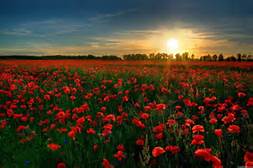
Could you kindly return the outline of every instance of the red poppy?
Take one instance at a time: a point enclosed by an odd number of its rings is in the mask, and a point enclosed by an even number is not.
[[[48,144],[48,148],[49,148],[53,151],[55,151],[59,149],[60,147],[61,149],[61,146],[57,144],[53,143],[49,143],[51,144]]]
[[[152,151],[152,153],[153,157],[157,157],[161,155],[166,152],[162,147],[158,146],[159,147],[155,147]]]
[[[126,158],[126,157],[123,152],[124,151],[117,151],[117,153],[113,155],[116,159],[120,161],[124,158]]]
[[[108,160],[104,158],[102,162],[103,168],[113,168],[113,167]]]
[[[209,148],[204,148],[202,149],[198,149],[194,152],[195,156],[202,158],[207,161],[210,161],[211,159],[211,155],[212,157],[211,153],[211,149]]]
[[[211,157],[211,161],[213,166],[213,168],[222,168],[222,163],[220,159],[216,156],[212,155]]]
[[[165,125],[162,123],[154,127],[152,128],[154,129],[152,129],[154,133],[159,133],[164,131]]]
[[[167,120],[167,124],[170,128],[171,127],[177,123],[178,122],[174,119],[169,119]]]
[[[180,152],[180,147],[179,146],[175,146],[169,145],[171,146],[167,146],[166,145],[165,150],[171,152],[172,154],[176,154]]]
[[[236,125],[230,125],[227,129],[228,132],[234,134],[239,134],[240,132],[240,127]]]
[[[202,135],[197,135],[199,134],[195,135],[194,134],[193,139],[191,143],[193,145],[199,145],[204,144],[204,136]]]
[[[137,139],[136,141],[136,145],[143,146],[145,142],[144,143],[144,139]]]
[[[140,116],[142,119],[146,120],[151,116],[147,113],[141,113]]]
[[[234,114],[230,112],[231,113],[228,113],[226,117],[225,115],[222,119],[223,123],[226,124],[230,123],[235,121],[236,119]]]
[[[217,123],[217,119],[215,118],[211,118],[209,121],[209,123],[213,125]]]
[[[253,152],[251,152],[247,151],[246,153],[245,151],[244,157],[244,161],[247,162],[253,162]]]
[[[132,121],[132,123],[138,127],[143,129],[144,127],[145,129],[145,126],[139,119],[135,118],[133,118]]]
[[[67,168],[66,164],[63,162],[61,162],[57,164],[57,168]]]
[[[205,132],[204,127],[201,125],[196,125],[192,127],[192,132],[194,133],[201,132]]]
[[[123,144],[119,144],[117,147],[117,150],[120,151],[125,151],[125,148]]]
[[[164,135],[162,131],[161,133],[159,133],[155,134],[155,138],[156,140],[160,140],[164,138]]]
[[[214,132],[217,137],[221,137],[222,135],[222,129],[215,129]]]
[[[93,128],[89,128],[86,132],[88,134],[96,134],[96,132]]]
[[[253,106],[253,97],[251,97],[248,99],[247,106]]]
[[[161,110],[165,110],[166,109],[166,105],[164,104],[157,104],[156,106],[156,110],[159,110],[157,111]]]

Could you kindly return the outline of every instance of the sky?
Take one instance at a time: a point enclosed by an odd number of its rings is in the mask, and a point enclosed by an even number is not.
[[[0,0],[0,55],[54,55],[58,54],[65,55],[83,55],[87,54],[102,55],[122,55],[130,53],[150,53],[165,52],[170,53],[170,49],[166,45],[167,41],[172,38],[177,40],[179,44],[178,52],[188,52],[197,55],[220,53],[226,55],[240,53],[253,54],[253,0]]]

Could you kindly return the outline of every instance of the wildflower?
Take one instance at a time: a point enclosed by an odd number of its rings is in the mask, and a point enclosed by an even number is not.
[[[53,151],[54,151],[58,150],[61,146],[57,144],[53,143],[49,143],[51,144],[48,144],[48,148],[49,148]]]
[[[227,129],[228,132],[234,134],[239,134],[240,132],[240,127],[236,125],[230,125]]]
[[[63,162],[61,162],[57,164],[57,168],[66,168],[67,167],[65,163]]]
[[[156,110],[160,111],[161,110],[165,110],[166,109],[166,105],[164,104],[157,104],[156,106]]]
[[[88,134],[96,134],[96,132],[93,128],[89,128],[86,132]]]
[[[199,145],[204,144],[204,136],[202,135],[195,135],[194,134],[193,139],[191,143],[193,145]]]
[[[104,158],[102,162],[103,168],[113,168],[113,167],[108,160]]]
[[[192,133],[203,132],[205,132],[204,127],[201,125],[196,125],[192,127]]]
[[[215,129],[214,132],[217,137],[221,137],[222,135],[222,129]]]
[[[180,152],[180,147],[179,146],[175,146],[169,145],[170,146],[166,146],[165,149],[167,151],[171,152],[172,154],[176,154]]]
[[[152,128],[154,129],[152,129],[154,133],[159,133],[164,131],[165,125],[162,123],[154,127]]]
[[[123,152],[124,151],[117,151],[117,153],[113,155],[116,159],[120,161],[124,158],[126,158],[126,157]]]
[[[142,129],[146,128],[145,127],[145,125],[138,119],[137,118],[133,118],[132,121],[133,124]]]
[[[145,140],[140,138],[136,140],[136,145],[141,146],[143,146],[145,142],[143,141]]]
[[[158,146],[159,147],[155,147],[152,151],[152,153],[153,157],[157,157],[161,155],[166,152],[162,147]]]

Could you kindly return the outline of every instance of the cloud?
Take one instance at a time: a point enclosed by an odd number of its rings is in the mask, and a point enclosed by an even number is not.
[[[4,35],[17,36],[24,36],[31,35],[32,33],[32,31],[28,29],[24,28],[16,28],[12,29],[6,29],[0,30],[0,34]]]

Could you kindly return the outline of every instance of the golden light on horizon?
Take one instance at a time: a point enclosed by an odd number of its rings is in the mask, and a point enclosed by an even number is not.
[[[168,40],[166,44],[167,48],[169,53],[176,54],[178,51],[179,53],[179,41],[177,39],[173,38],[172,38]]]

